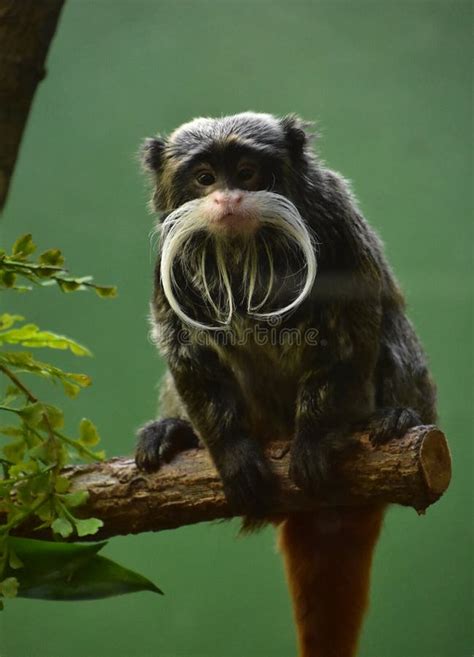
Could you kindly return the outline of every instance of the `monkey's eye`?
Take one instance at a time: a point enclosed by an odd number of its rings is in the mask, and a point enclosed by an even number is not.
[[[256,168],[246,166],[239,169],[237,174],[240,181],[246,183],[244,182],[249,182],[256,174]]]
[[[196,179],[199,184],[203,186],[209,186],[215,183],[216,180],[214,175],[207,171],[203,171],[205,172],[201,172],[196,175]]]

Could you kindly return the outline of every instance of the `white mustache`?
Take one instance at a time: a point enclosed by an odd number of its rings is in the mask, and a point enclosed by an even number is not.
[[[246,193],[247,204],[258,219],[260,228],[270,228],[282,248],[297,255],[301,268],[296,271],[290,271],[289,275],[299,274],[304,271],[291,302],[277,309],[265,311],[265,306],[282,281],[275,273],[272,249],[265,238],[257,234],[244,236],[237,242],[208,231],[208,222],[205,211],[205,199],[190,200],[168,215],[156,229],[161,235],[160,277],[164,293],[172,309],[185,324],[196,329],[217,330],[230,325],[235,313],[236,307],[228,265],[238,263],[247,315],[253,318],[263,320],[286,315],[298,307],[308,295],[313,286],[317,271],[316,248],[315,241],[294,204],[282,195],[266,191]],[[183,307],[185,292],[176,281],[174,270],[177,263],[190,284],[201,293],[211,315],[218,325],[208,325],[190,316]],[[258,264],[262,256],[268,259],[268,273],[266,281],[259,281]],[[206,261],[209,255],[213,255],[216,271],[212,280],[208,280]],[[199,232],[204,232],[203,239],[197,248],[191,239]],[[265,253],[257,250],[257,238]]]

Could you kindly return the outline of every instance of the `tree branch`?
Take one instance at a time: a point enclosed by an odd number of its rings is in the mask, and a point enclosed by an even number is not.
[[[44,64],[51,40],[55,31],[64,0],[0,0],[0,147],[0,212],[4,207],[23,132],[38,83],[45,77]]]
[[[148,474],[138,471],[131,458],[114,458],[107,462],[66,468],[64,472],[72,481],[72,490],[85,489],[89,491],[89,502],[80,510],[85,517],[93,516],[104,520],[104,526],[93,539],[127,534],[176,528],[180,526],[219,519],[230,518],[232,514],[226,502],[219,477],[205,449],[193,449],[181,454],[170,464],[163,465],[158,473]],[[444,434],[435,426],[421,426],[413,429],[401,439],[391,441],[376,448],[371,445],[366,435],[358,434],[355,448],[343,455],[332,485],[322,492],[318,501],[309,499],[288,479],[289,447],[288,443],[273,443],[268,446],[267,453],[280,486],[281,494],[271,511],[276,515],[309,509],[317,504],[330,505],[362,505],[382,503],[394,503],[413,507],[421,514],[443,494],[449,485],[451,474],[451,458]],[[25,535],[31,534],[31,528],[25,527],[21,533]]]

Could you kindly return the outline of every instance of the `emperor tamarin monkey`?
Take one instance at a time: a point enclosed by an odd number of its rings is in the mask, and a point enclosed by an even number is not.
[[[263,518],[276,489],[261,446],[267,439],[291,438],[290,478],[311,496],[329,479],[339,452],[356,428],[368,427],[375,443],[404,434],[411,425],[435,422],[435,392],[421,347],[405,312],[403,297],[384,255],[380,240],[364,220],[346,181],[323,164],[310,148],[308,127],[297,116],[279,118],[250,112],[217,119],[199,118],[178,128],[167,138],[149,138],[143,146],[143,162],[154,178],[153,207],[161,216],[159,256],[156,268],[152,313],[155,340],[168,365],[161,398],[161,419],[148,423],[140,432],[135,461],[141,469],[154,470],[180,450],[204,441],[220,474],[229,503],[252,521]],[[301,657],[353,657],[363,615],[367,602],[371,558],[384,513],[382,508],[342,509],[295,515],[281,521],[279,532],[294,608]],[[290,328],[301,340],[280,340]],[[317,340],[305,340],[308,328],[317,333]]]

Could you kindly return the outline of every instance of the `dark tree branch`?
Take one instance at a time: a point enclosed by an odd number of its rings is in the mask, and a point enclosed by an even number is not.
[[[64,0],[0,0],[0,212],[5,204],[11,179],[23,133],[37,85],[45,76],[45,61],[49,46],[55,31]]]
[[[226,502],[220,480],[205,449],[194,449],[183,453],[157,473],[149,475],[137,470],[132,459],[116,458],[104,463],[66,468],[65,474],[72,479],[72,490],[85,489],[89,491],[89,501],[81,510],[85,517],[94,516],[104,520],[104,527],[93,539],[126,534],[170,529],[189,524],[232,517],[231,512]],[[394,503],[413,507],[420,513],[437,500],[448,487],[451,475],[451,458],[444,434],[434,426],[421,426],[413,429],[402,438],[374,448],[365,434],[358,435],[357,446],[343,457],[332,485],[322,492],[318,501],[308,499],[292,484],[287,475],[289,462],[288,443],[274,443],[269,446],[267,452],[280,486],[281,494],[272,511],[275,515],[286,514],[292,511],[309,509],[317,504],[332,505],[364,505],[382,503]],[[31,536],[31,527],[25,527],[21,533]]]

